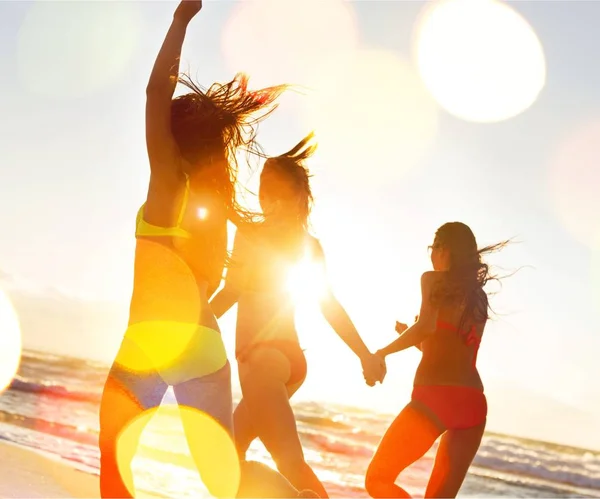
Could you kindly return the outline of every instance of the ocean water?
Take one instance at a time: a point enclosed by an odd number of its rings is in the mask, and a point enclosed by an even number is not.
[[[8,389],[0,395],[0,439],[55,455],[90,473],[98,473],[98,405],[108,366],[82,360],[32,352],[24,352],[19,372]],[[459,497],[600,497],[600,453],[497,434],[486,434]],[[296,403],[294,407],[307,460],[322,480],[332,497],[367,497],[363,487],[364,474],[378,441],[394,415],[318,403]],[[208,496],[193,466],[177,413],[170,404],[173,400],[169,391],[164,401],[165,411],[152,420],[143,435],[139,451],[133,465],[136,488],[167,497],[197,497]],[[422,497],[433,463],[435,445],[430,452],[401,475],[399,481],[411,494]],[[258,440],[250,449],[249,458],[274,465]]]

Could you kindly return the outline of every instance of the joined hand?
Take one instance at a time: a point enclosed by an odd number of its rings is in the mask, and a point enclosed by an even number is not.
[[[377,382],[382,383],[386,375],[387,371],[385,360],[382,356],[375,354],[368,354],[370,355],[361,361],[363,371],[363,375],[368,386],[374,386]]]

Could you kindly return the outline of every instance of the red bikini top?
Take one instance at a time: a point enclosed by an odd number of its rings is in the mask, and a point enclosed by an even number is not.
[[[460,332],[457,327],[447,322],[438,320],[437,323],[437,328],[451,331],[456,332],[464,339],[467,346],[474,345],[474,350],[473,367],[476,368],[476,363],[478,351],[481,341],[480,337],[477,334],[476,326],[473,324],[469,330],[465,330],[461,329]]]

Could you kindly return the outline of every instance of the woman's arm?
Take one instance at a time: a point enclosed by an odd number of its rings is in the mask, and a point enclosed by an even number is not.
[[[225,283],[222,289],[211,299],[210,304],[214,314],[218,319],[223,315],[238,301],[245,284],[245,266],[247,246],[245,241],[245,237],[241,235],[238,229],[235,236],[231,260],[225,279]]]
[[[154,64],[146,90],[146,139],[151,171],[155,175],[182,175],[174,166],[179,166],[179,153],[171,132],[171,111],[172,99],[178,79],[181,52],[188,24],[191,20],[200,10],[202,6],[202,1],[182,0],[174,14],[172,22]]]
[[[409,325],[396,321],[395,331],[399,334],[401,334],[408,329]],[[421,343],[415,345],[415,347],[422,351],[422,348]],[[418,320],[419,316],[417,315],[414,320],[415,324]]]
[[[146,90],[146,104],[145,117],[146,143],[151,173],[150,182],[144,215],[150,223],[167,226],[171,224],[172,213],[166,213],[164,200],[171,198],[177,194],[184,182],[180,153],[171,131],[171,112],[172,100],[178,78],[180,55],[188,24],[202,7],[202,1],[182,0],[174,13],[173,20],[156,59]]]
[[[331,287],[327,284],[327,288],[320,302],[321,311],[325,319],[336,333],[357,356],[361,362],[367,384],[374,385],[376,380],[382,382],[386,372],[385,363],[378,360],[369,350],[359,334],[349,316],[341,304],[334,295]],[[323,273],[325,273],[325,257],[320,243],[315,239],[315,248],[313,255],[321,265]]]
[[[233,288],[226,283],[224,287],[211,299],[210,304],[212,310],[216,318],[219,319],[223,315],[238,301],[240,294],[238,290]]]
[[[377,354],[383,357],[404,350],[413,346],[418,346],[426,339],[435,332],[437,319],[437,309],[432,306],[429,298],[433,284],[438,278],[436,272],[427,272],[422,275],[421,280],[422,301],[419,315],[417,321],[411,326],[402,332],[398,338],[387,346],[379,350]]]
[[[357,331],[346,311],[334,295],[328,282],[325,291],[320,300],[320,309],[325,319],[336,333],[361,360],[371,354]],[[324,252],[318,240],[312,239],[313,247],[312,256],[321,268],[321,272],[326,276],[326,266]]]

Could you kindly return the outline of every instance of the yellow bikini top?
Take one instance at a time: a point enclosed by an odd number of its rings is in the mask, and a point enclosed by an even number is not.
[[[172,227],[162,227],[151,224],[145,221],[143,217],[145,202],[140,208],[137,214],[136,221],[136,237],[174,237],[187,239],[191,237],[190,233],[182,228],[181,226],[187,207],[189,196],[189,178],[187,178],[185,190],[182,203],[176,225]]]

